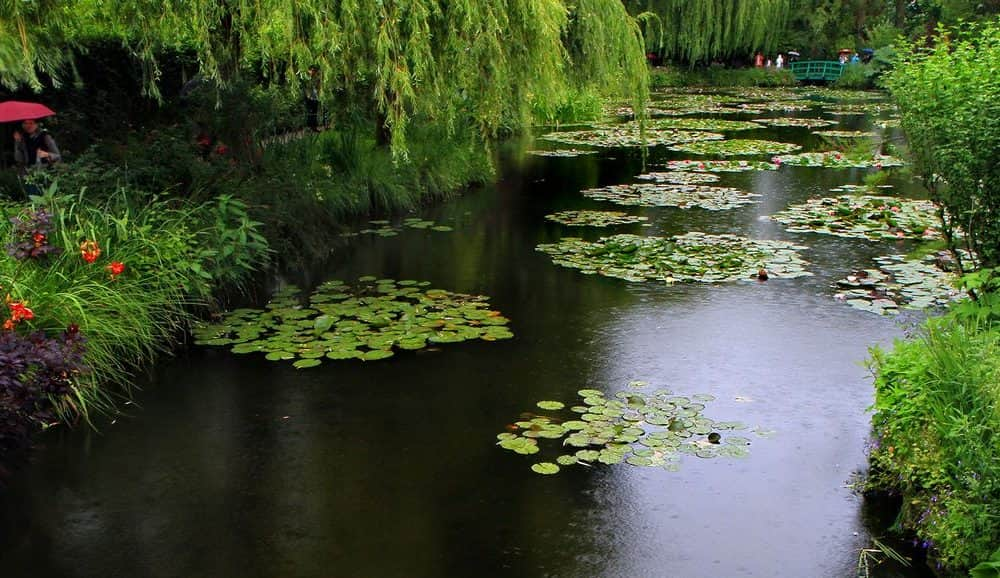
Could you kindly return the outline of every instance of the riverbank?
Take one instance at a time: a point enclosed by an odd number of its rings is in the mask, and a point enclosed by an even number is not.
[[[192,320],[217,308],[217,297],[246,290],[253,277],[272,267],[294,268],[329,257],[348,221],[367,215],[398,213],[440,200],[492,177],[492,164],[484,145],[451,137],[427,127],[412,130],[408,160],[393,160],[391,151],[349,129],[304,134],[264,149],[251,164],[220,141],[203,156],[182,130],[168,127],[99,155],[97,147],[33,181],[45,193],[32,199],[0,203],[0,237],[10,256],[0,259],[0,286],[5,299],[0,336],[0,400],[0,464],[9,463],[29,445],[34,432],[60,424],[85,424],[98,414],[113,414],[129,397],[132,374],[182,343]]]

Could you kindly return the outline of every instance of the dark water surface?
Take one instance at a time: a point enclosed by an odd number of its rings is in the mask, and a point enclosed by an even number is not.
[[[45,447],[0,497],[0,576],[5,578],[108,577],[428,577],[504,576],[617,577],[854,577],[859,550],[870,542],[860,499],[846,486],[864,465],[872,387],[864,362],[869,346],[889,343],[904,332],[900,320],[877,317],[833,301],[830,283],[853,268],[870,266],[869,259],[906,246],[783,232],[782,226],[759,218],[843,184],[860,182],[866,171],[784,167],[779,171],[723,175],[723,182],[764,194],[761,203],[729,211],[626,208],[650,217],[654,227],[619,227],[616,231],[674,234],[695,230],[801,241],[816,277],[714,286],[633,284],[556,267],[533,247],[566,236],[599,237],[603,231],[561,227],[542,218],[556,209],[614,207],[579,197],[581,188],[631,181],[642,169],[636,154],[614,150],[596,157],[546,159],[516,156],[504,164],[501,182],[419,214],[456,227],[453,233],[406,230],[397,238],[356,237],[318,273],[291,275],[296,282],[367,275],[428,280],[443,289],[491,295],[493,306],[512,319],[513,341],[443,345],[437,352],[403,353],[381,362],[331,362],[304,372],[253,355],[235,356],[221,349],[194,348],[158,365],[126,416],[94,433],[83,429],[42,439]],[[776,430],[772,438],[754,438],[749,458],[685,459],[679,473],[623,465],[566,468],[557,476],[538,476],[528,469],[538,456],[518,456],[494,446],[496,434],[541,399],[572,400],[583,387],[615,392],[634,379],[683,394],[712,393],[706,416]],[[734,135],[815,144],[806,129],[767,130]],[[848,117],[840,129],[867,125],[861,117]],[[666,159],[657,149],[649,162]]]

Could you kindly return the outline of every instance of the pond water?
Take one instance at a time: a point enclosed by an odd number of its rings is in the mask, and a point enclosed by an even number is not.
[[[598,155],[547,159],[507,150],[499,182],[418,214],[455,229],[451,232],[404,229],[396,238],[364,235],[350,239],[316,271],[291,273],[286,280],[306,286],[365,275],[430,281],[435,288],[489,295],[493,307],[512,319],[513,340],[446,344],[432,351],[401,352],[389,360],[331,362],[306,370],[221,348],[193,347],[156,365],[125,415],[93,432],[83,428],[42,438],[43,448],[0,496],[0,576],[46,578],[109,576],[183,577],[354,577],[525,576],[855,577],[859,550],[884,529],[867,525],[862,499],[847,486],[864,465],[873,387],[863,362],[871,345],[891,343],[915,317],[885,318],[834,301],[831,283],[880,255],[908,250],[909,244],[789,232],[764,217],[841,185],[861,182],[868,170],[784,167],[776,171],[723,173],[719,184],[761,194],[760,202],[722,211],[618,206],[581,197],[581,189],[630,182],[643,170],[643,158],[633,149],[603,149]],[[539,476],[529,469],[538,459],[497,448],[495,435],[542,399],[572,402],[581,387],[616,392],[634,379],[683,394],[713,394],[706,414],[774,431],[769,437],[753,437],[749,457],[703,460],[686,455],[678,472],[624,465],[567,468],[555,476]],[[809,247],[803,254],[816,276],[718,284],[631,283],[556,266],[534,247],[571,235],[593,239],[612,233],[671,235],[692,231],[791,240]],[[609,209],[647,216],[650,224],[600,229],[567,227],[545,220],[545,214],[569,209]],[[726,136],[792,142],[824,150],[806,127],[769,127]],[[840,130],[869,129],[872,118],[801,112],[727,115],[731,120],[779,116],[833,118]],[[646,160],[649,171],[669,159],[690,158],[656,146]],[[882,565],[873,576],[924,576],[924,572]],[[918,195],[917,185],[895,177],[897,191]]]

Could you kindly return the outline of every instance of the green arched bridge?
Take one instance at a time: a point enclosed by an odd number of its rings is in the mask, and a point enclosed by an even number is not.
[[[837,81],[841,76],[846,66],[836,61],[802,61],[790,63],[789,69],[795,77],[797,81]]]

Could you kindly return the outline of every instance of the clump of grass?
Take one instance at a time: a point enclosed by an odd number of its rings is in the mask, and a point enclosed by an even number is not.
[[[946,566],[961,570],[987,558],[1000,541],[1000,412],[1000,326],[989,322],[989,316],[956,313],[927,321],[912,340],[898,341],[892,351],[872,349],[871,366],[875,375],[876,397],[873,420],[875,439],[870,457],[871,472],[866,484],[868,489],[902,494],[901,528],[917,534],[933,556]],[[975,307],[995,307],[990,298]]]
[[[132,205],[124,191],[101,204],[87,203],[83,195],[59,196],[54,185],[46,196],[34,200],[52,214],[52,232],[47,241],[62,251],[34,261],[0,257],[0,285],[12,298],[29,304],[35,316],[22,330],[38,330],[54,336],[74,325],[86,339],[84,362],[89,371],[78,377],[71,397],[57,401],[56,407],[65,421],[113,407],[114,398],[127,390],[132,371],[174,346],[193,315],[194,306],[206,303],[222,284],[239,284],[257,267],[267,262],[267,246],[256,230],[258,224],[246,218],[240,204],[225,198],[203,205],[174,206],[159,200],[138,208]],[[13,239],[9,217],[27,208],[10,205],[0,208],[0,237],[5,245]],[[88,240],[100,247],[100,256],[90,264],[82,258],[80,245]],[[124,264],[124,272],[116,276],[108,268],[113,261]]]

